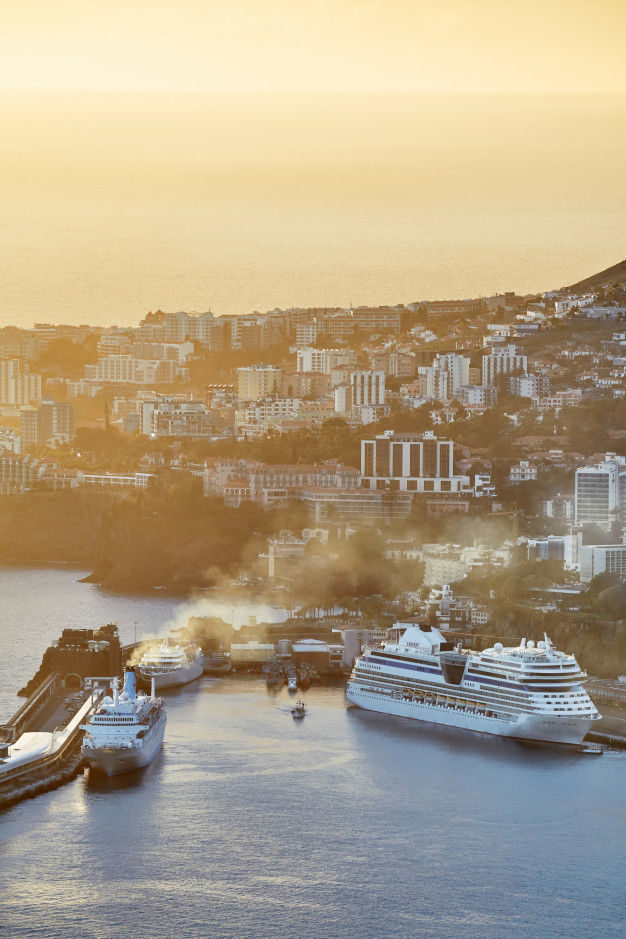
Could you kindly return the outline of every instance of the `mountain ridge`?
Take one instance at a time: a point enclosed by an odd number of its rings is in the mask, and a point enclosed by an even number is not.
[[[600,272],[579,281],[563,289],[568,291],[575,292],[598,289],[608,284],[626,283],[626,258],[616,264]]]

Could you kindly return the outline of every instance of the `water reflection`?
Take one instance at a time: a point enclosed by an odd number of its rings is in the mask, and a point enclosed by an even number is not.
[[[142,768],[112,776],[107,775],[91,768],[86,770],[84,776],[85,783],[84,788],[86,793],[96,795],[111,794],[127,790],[135,790],[148,789],[152,784],[155,778],[162,774],[165,766],[165,754],[162,749],[148,765]]]

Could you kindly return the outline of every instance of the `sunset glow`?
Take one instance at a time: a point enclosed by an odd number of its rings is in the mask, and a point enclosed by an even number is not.
[[[3,8],[0,42],[0,88],[188,90],[222,92],[284,92],[521,93],[620,93],[626,91],[626,59],[623,54],[626,8],[619,0],[601,0],[593,5],[581,0],[506,2],[499,0],[237,0],[184,0],[176,5],[165,1],[95,2],[26,0]]]

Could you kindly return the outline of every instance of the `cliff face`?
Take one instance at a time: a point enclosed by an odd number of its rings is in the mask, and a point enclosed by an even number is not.
[[[608,284],[626,283],[626,259],[617,264],[567,287],[562,289],[565,289],[577,293],[596,290]]]
[[[23,495],[3,497],[0,518],[0,559],[25,562],[42,560],[74,564],[78,567],[93,566],[98,554],[101,527],[112,500],[109,493],[92,493],[67,490],[59,492],[28,492]]]

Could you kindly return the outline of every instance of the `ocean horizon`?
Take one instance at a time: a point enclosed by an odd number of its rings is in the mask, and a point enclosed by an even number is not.
[[[373,305],[494,295],[509,290],[528,294],[561,287],[617,263],[625,257],[626,197],[622,176],[626,147],[626,99],[620,96],[226,95],[159,93],[3,91],[0,100],[5,132],[0,152],[3,217],[0,223],[0,325],[31,327],[36,322],[134,325],[150,310],[211,310],[217,315],[293,307]]]

